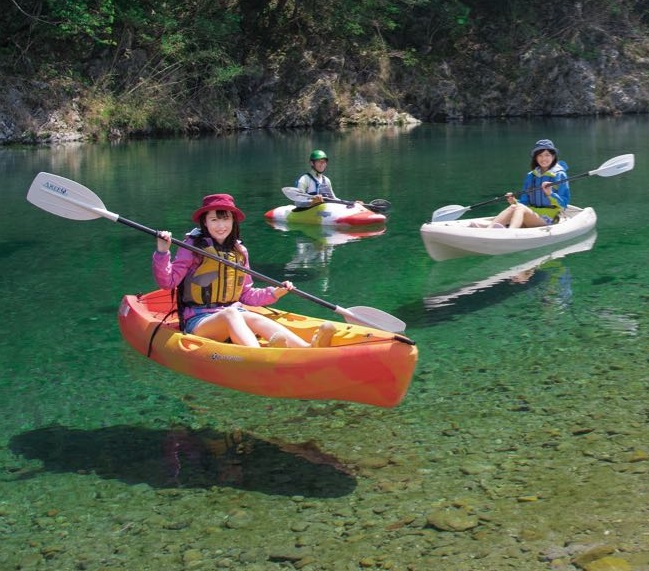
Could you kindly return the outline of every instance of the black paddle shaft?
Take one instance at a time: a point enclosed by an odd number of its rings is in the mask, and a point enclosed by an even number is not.
[[[277,287],[284,287],[282,283],[270,277],[264,275],[251,269],[231,261],[209,253],[202,249],[172,237],[171,242],[176,245],[208,258],[232,267]],[[293,287],[291,292],[303,298],[314,302],[334,311],[338,308],[336,305]],[[117,222],[142,231],[158,238],[161,233],[156,230],[119,216]]]
[[[472,205],[470,209],[476,208],[482,206],[508,198],[507,197],[508,192],[506,194]],[[581,174],[566,178],[555,183],[551,183],[552,186],[557,186],[555,185],[561,184],[590,176],[590,172]],[[518,194],[519,197],[526,194],[530,194],[538,190],[542,190],[542,186],[536,186],[519,193]]]
[[[360,202],[360,204],[364,207],[376,213],[385,213],[390,207],[390,203],[387,201],[381,199],[377,199],[378,202],[373,201],[369,203]],[[333,199],[325,197],[324,200],[328,203],[335,203],[344,204],[348,206],[353,206],[356,202],[347,200],[337,199]]]
[[[171,242],[179,247],[181,247],[200,255],[232,267],[277,287],[284,287],[282,283],[276,280],[249,268],[207,252],[202,249],[179,240],[172,237]],[[338,313],[340,308],[336,305],[312,295],[297,288],[292,288],[291,292],[303,298],[321,305],[333,311]],[[116,221],[125,225],[149,234],[156,237],[160,237],[160,232],[118,215]],[[411,345],[416,345],[414,341],[402,335],[395,334],[393,338],[397,341]]]

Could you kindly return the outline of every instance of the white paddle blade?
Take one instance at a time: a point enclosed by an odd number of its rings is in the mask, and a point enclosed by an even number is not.
[[[27,200],[39,208],[62,217],[75,220],[92,220],[101,217],[105,217],[115,221],[117,216],[107,211],[102,201],[94,192],[82,185],[66,178],[41,171],[34,179],[27,194]]]
[[[431,221],[434,222],[450,221],[455,220],[459,218],[466,212],[471,208],[460,205],[448,205],[438,209],[433,212]]]
[[[385,331],[396,333],[404,332],[406,328],[405,322],[381,310],[375,308],[364,306],[358,306],[350,308],[344,308],[337,306],[334,311],[344,317],[347,322],[360,325],[368,326]]]
[[[597,175],[603,177],[608,177],[615,176],[633,169],[634,167],[634,154],[626,154],[608,160],[597,169],[588,173],[591,175]]]

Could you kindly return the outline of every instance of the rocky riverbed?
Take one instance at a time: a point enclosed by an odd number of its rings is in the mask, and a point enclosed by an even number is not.
[[[181,398],[185,408],[172,414],[159,400],[159,417],[143,424],[79,429],[60,426],[25,431],[13,437],[1,451],[3,474],[0,526],[4,544],[0,564],[5,569],[134,569],[267,571],[285,569],[322,570],[489,571],[509,569],[537,571],[620,571],[649,569],[649,523],[646,512],[649,465],[645,357],[640,342],[625,335],[611,335],[586,327],[579,334],[593,337],[601,355],[619,355],[619,359],[594,358],[586,367],[559,363],[550,374],[539,371],[536,380],[519,379],[515,363],[501,365],[489,360],[489,347],[454,362],[427,363],[418,374],[409,399],[395,409],[385,410],[346,404],[273,401],[218,391],[196,382],[191,393],[169,394],[169,403]]]

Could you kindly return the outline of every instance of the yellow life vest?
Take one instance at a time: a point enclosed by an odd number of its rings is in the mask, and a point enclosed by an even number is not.
[[[561,211],[559,205],[555,206],[545,207],[530,206],[531,209],[540,216],[549,218],[554,223],[559,220],[560,215]]]
[[[546,217],[555,223],[558,220],[562,210],[556,198],[552,197],[547,197],[542,191],[540,186],[538,186],[535,193],[530,196],[530,202],[529,207],[540,216]],[[541,180],[545,179],[552,179],[556,178],[558,172],[564,172],[563,167],[556,165],[548,171],[542,173],[539,168],[534,169],[531,173],[536,178]],[[534,200],[546,204],[540,205],[531,204]],[[552,183],[552,180],[547,181]]]
[[[187,275],[183,281],[183,291],[182,298],[185,305],[190,306],[215,306],[226,305],[238,301],[242,293],[245,277],[245,272],[207,257],[203,257],[201,263],[192,273]],[[212,246],[205,246],[201,248],[208,253],[241,265],[245,263],[244,255],[237,250],[217,250]]]

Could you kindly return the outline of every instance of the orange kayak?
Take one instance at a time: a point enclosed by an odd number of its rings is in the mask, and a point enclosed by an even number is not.
[[[268,397],[356,402],[381,407],[395,407],[405,396],[415,369],[418,353],[416,346],[405,337],[366,326],[334,322],[337,329],[330,348],[254,348],[220,342],[180,332],[175,312],[169,315],[173,308],[169,291],[158,290],[141,296],[125,295],[119,310],[119,324],[123,337],[134,349],[171,370],[227,388]],[[262,307],[247,307],[282,323],[306,340],[310,340],[323,320],[298,314]]]

